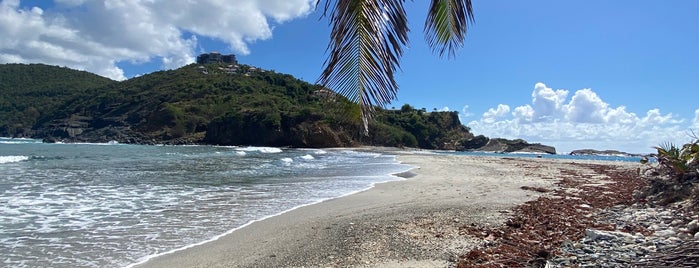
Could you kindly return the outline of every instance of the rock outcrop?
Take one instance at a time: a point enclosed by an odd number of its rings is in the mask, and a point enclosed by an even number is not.
[[[615,150],[605,150],[599,151],[601,150],[587,149],[578,149],[580,150],[575,150],[570,152],[569,155],[605,155],[622,156],[631,157],[638,156],[642,156],[644,155],[637,154],[633,154],[625,152],[623,152]]]
[[[208,144],[231,145],[286,146],[312,148],[335,147],[349,147],[357,144],[348,133],[339,129],[335,129],[325,123],[318,121],[309,121],[297,123],[295,119],[279,116],[271,116],[267,113],[255,111],[249,111],[242,113],[231,113],[223,117],[213,120],[208,126],[203,142]]]
[[[475,151],[485,151],[489,152],[510,153],[516,152],[529,153],[537,153],[556,154],[555,148],[551,146],[539,144],[531,144],[521,139],[510,140],[499,138],[495,138],[493,139],[488,139],[485,145],[472,149]],[[476,146],[484,142],[484,138],[480,137],[478,139],[473,143],[471,143],[471,146]]]

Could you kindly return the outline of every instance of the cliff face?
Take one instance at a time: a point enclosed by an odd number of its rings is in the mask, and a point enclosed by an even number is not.
[[[278,115],[257,111],[232,112],[223,117],[218,118],[208,124],[204,142],[209,144],[236,145],[244,144],[251,145],[285,146],[318,148],[319,147],[348,147],[362,145],[401,147],[416,147],[428,149],[455,150],[461,148],[460,142],[464,139],[472,136],[458,120],[456,113],[442,112],[426,113],[419,110],[411,110],[392,111],[378,110],[380,115],[376,121],[371,122],[368,135],[363,135],[357,122],[340,120],[331,122],[326,120],[315,120],[311,117]],[[414,121],[404,120],[411,117]]]
[[[203,141],[208,144],[231,145],[283,146],[314,148],[331,147],[347,147],[357,145],[349,134],[320,121],[305,121],[299,122],[298,118],[280,117],[280,121],[274,121],[274,115],[257,111],[240,112],[234,112],[214,120],[208,124],[206,133]]]

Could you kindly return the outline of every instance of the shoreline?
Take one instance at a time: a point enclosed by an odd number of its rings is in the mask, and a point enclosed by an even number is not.
[[[214,242],[237,231],[257,222],[263,221],[270,218],[279,216],[301,208],[314,205],[331,200],[341,198],[359,193],[373,189],[376,185],[385,183],[398,182],[415,176],[417,175],[410,171],[418,167],[410,166],[408,170],[386,175],[395,179],[372,183],[369,187],[362,189],[350,192],[334,197],[322,199],[305,204],[302,204],[274,214],[264,216],[258,219],[252,220],[240,226],[234,228],[208,239],[164,252],[150,255],[144,257],[135,262],[122,267],[123,268],[128,268],[141,267],[156,258],[173,254],[199,246]],[[384,151],[374,150],[370,152],[386,152]]]
[[[564,168],[572,168],[570,163],[582,161],[576,160],[498,158],[431,154],[411,151],[383,150],[379,148],[371,151],[396,155],[401,163],[413,166],[410,170],[393,175],[404,179],[376,184],[364,190],[301,206],[251,222],[209,240],[153,256],[126,267],[223,267],[306,266],[419,267],[444,267],[455,261],[459,255],[482,244],[482,240],[459,235],[459,228],[466,225],[484,227],[501,225],[513,207],[536,198],[544,194],[521,190],[520,186],[552,188],[557,174]],[[620,165],[600,160],[607,165]]]

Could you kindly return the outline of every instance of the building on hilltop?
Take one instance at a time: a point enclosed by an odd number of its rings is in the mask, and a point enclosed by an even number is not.
[[[235,56],[236,55],[231,54],[223,55],[218,52],[212,52],[210,53],[202,54],[198,56],[196,60],[197,64],[222,63],[237,64],[237,60]]]

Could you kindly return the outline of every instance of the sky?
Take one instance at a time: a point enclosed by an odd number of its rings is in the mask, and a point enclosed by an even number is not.
[[[388,108],[409,104],[419,109],[458,111],[462,123],[477,135],[524,140],[554,146],[560,154],[578,149],[617,150],[634,153],[649,153],[656,146],[669,142],[679,145],[691,141],[693,133],[699,133],[699,1],[688,0],[666,1],[636,0],[527,0],[473,0],[475,23],[469,26],[465,45],[452,58],[440,58],[427,47],[422,30],[428,7],[428,0],[405,1],[410,27],[410,44],[406,49],[396,78],[400,87],[397,99]],[[316,82],[327,56],[330,25],[320,10],[315,10],[315,0],[125,0],[0,0],[0,63],[42,63],[89,71],[116,80],[122,80],[160,70],[177,68],[193,62],[198,54],[214,51],[235,54],[241,63],[289,74],[312,83]]]

